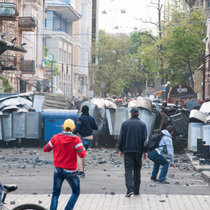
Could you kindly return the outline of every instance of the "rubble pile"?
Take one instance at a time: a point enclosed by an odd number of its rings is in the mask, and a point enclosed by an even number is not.
[[[35,168],[36,166],[40,166],[49,164],[53,164],[53,161],[51,160],[46,160],[42,157],[41,159],[37,151],[33,150],[29,152],[26,150],[28,149],[24,149],[24,153],[25,153],[28,152],[28,154],[28,156],[24,155],[22,149],[13,149],[9,152],[13,154],[11,154],[7,153],[4,157],[4,155],[0,155],[0,160],[4,163],[1,164],[1,168],[6,168],[8,173],[12,173],[12,169],[18,168],[23,169],[27,168],[25,167],[30,167]],[[0,150],[0,154],[1,154],[2,150]]]
[[[54,134],[51,130],[55,132],[62,132],[62,127],[60,124],[65,117],[74,117],[75,122],[79,112],[69,114],[71,108],[78,110],[84,105],[89,105],[89,112],[96,120],[99,130],[94,132],[94,147],[101,147],[112,148],[116,146],[122,123],[130,118],[130,110],[133,106],[139,108],[140,112],[139,118],[145,123],[147,128],[148,138],[154,130],[158,129],[160,130],[165,129],[168,125],[172,125],[175,131],[173,135],[173,143],[175,152],[181,152],[188,148],[188,150],[197,151],[197,139],[201,139],[199,150],[199,155],[206,159],[210,159],[209,150],[208,145],[210,145],[208,136],[210,135],[209,114],[210,102],[203,103],[199,110],[199,102],[194,100],[187,102],[185,108],[172,104],[153,102],[147,98],[139,97],[135,100],[125,102],[121,101],[114,101],[110,99],[94,98],[89,101],[82,102],[72,98],[71,100],[59,94],[49,93],[40,95],[28,93],[4,97],[6,98],[0,99],[0,111],[1,115],[0,126],[0,139],[7,142],[15,140],[26,139],[37,139],[37,145],[49,141]],[[51,111],[57,116],[55,116],[45,111]],[[102,158],[99,162],[105,162]],[[43,117],[45,113],[45,118]]]

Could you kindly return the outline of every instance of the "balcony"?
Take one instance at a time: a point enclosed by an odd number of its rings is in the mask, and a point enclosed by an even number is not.
[[[15,21],[17,16],[18,16],[17,7],[15,3],[13,2],[15,1],[5,0],[0,0],[0,20],[2,20]]]
[[[12,55],[1,55],[0,58],[0,63],[1,69],[2,71],[7,70],[16,70],[17,61],[17,57]]]
[[[61,38],[68,42],[69,43],[73,44],[77,41],[75,40],[69,35],[65,32],[61,31],[53,31],[49,29],[45,29],[44,32],[44,34],[46,34],[45,38],[50,39],[57,39]]]
[[[34,74],[35,72],[35,61],[33,60],[23,60],[22,62],[21,60],[20,66],[20,70],[22,73],[23,74]]]
[[[24,3],[28,3],[35,4],[36,3],[40,5],[41,7],[41,0],[25,0]]]
[[[23,31],[34,31],[36,26],[37,26],[36,23],[35,19],[31,17],[21,17],[20,16],[18,25],[20,30]]]
[[[76,21],[80,19],[80,15],[71,4],[69,0],[60,0],[62,1],[56,0],[46,0],[45,3],[45,9],[51,11],[55,11],[57,14],[62,15],[63,18],[71,21],[72,22]]]

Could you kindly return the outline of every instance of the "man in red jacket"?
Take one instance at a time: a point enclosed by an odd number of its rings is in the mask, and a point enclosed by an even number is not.
[[[70,186],[72,190],[72,194],[64,210],[72,210],[80,194],[80,181],[77,175],[77,153],[83,159],[86,155],[86,151],[79,137],[71,134],[75,127],[74,121],[70,119],[66,119],[63,125],[64,132],[61,134],[54,135],[50,141],[44,146],[43,151],[45,152],[49,152],[53,150],[54,162],[55,169],[54,174],[53,189],[51,203],[50,210],[57,210],[58,200],[60,194],[63,181],[66,180]]]

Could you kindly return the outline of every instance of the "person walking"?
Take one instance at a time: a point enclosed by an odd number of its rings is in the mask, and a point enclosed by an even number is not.
[[[175,167],[174,162],[174,150],[172,141],[172,137],[174,130],[174,128],[170,125],[168,125],[165,130],[160,131],[164,134],[159,143],[159,147],[151,151],[148,151],[148,155],[149,159],[153,161],[154,163],[151,179],[151,180],[155,181],[159,181],[161,183],[166,184],[170,184],[170,182],[166,181],[167,172],[168,172],[169,163],[166,158],[164,154],[167,149],[168,158],[169,156],[171,166]],[[162,168],[158,179],[157,180],[157,175],[159,171],[160,165],[162,165]]]
[[[59,198],[63,181],[66,180],[71,188],[72,190],[72,194],[64,210],[72,210],[80,194],[80,181],[77,175],[77,154],[82,158],[86,157],[86,152],[84,147],[81,141],[80,137],[73,135],[72,131],[75,127],[74,121],[70,119],[64,120],[63,128],[64,132],[60,134],[54,135],[51,139],[43,148],[43,152],[50,152],[53,150],[54,161],[55,171],[54,169],[53,188],[52,197],[51,201],[50,210],[56,210],[58,205],[58,198]]]
[[[94,130],[98,130],[98,127],[96,123],[94,118],[90,115],[89,114],[89,107],[86,105],[84,105],[81,110],[81,115],[78,119],[77,121],[75,131],[74,129],[73,134],[77,134],[77,133],[81,136],[82,140],[82,142],[86,150],[86,152],[92,143],[93,137],[92,133],[93,131]],[[85,167],[85,159],[82,159],[78,158],[79,163],[78,166],[78,173],[80,177],[85,178],[84,165]]]
[[[138,118],[139,114],[139,109],[137,108],[132,108],[130,112],[131,112],[131,118],[123,123],[121,127],[118,143],[118,147],[120,151],[120,156],[124,156],[125,178],[125,184],[127,189],[126,196],[127,197],[129,197],[134,194],[135,195],[139,195],[140,186],[141,182],[141,177],[140,173],[142,165],[142,156],[144,152],[144,158],[148,157],[146,152],[145,154],[144,144],[147,138],[147,131],[145,123],[144,123]]]
[[[0,182],[0,207],[1,207],[2,199],[2,193],[4,189],[4,185]],[[1,209],[1,208],[0,208],[0,209]]]

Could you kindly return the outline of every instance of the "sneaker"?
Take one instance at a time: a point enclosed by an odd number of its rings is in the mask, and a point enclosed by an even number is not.
[[[135,192],[130,192],[126,194],[125,197],[131,197],[134,193]]]
[[[171,183],[165,180],[161,181],[159,181],[160,183],[165,184],[169,184]]]
[[[156,181],[158,181],[157,178],[151,177],[151,180]]]

